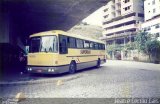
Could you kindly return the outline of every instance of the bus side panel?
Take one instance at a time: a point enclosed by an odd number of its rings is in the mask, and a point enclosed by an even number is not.
[[[69,63],[73,60],[75,60],[75,62],[77,63],[77,67],[78,71],[80,69],[96,66],[97,64],[98,57],[100,60],[104,60],[105,58],[105,50],[96,50],[82,49],[68,49],[68,55],[66,57],[68,58],[66,59]],[[87,50],[88,52],[89,53],[85,52],[87,53],[83,52],[85,53],[82,52]]]

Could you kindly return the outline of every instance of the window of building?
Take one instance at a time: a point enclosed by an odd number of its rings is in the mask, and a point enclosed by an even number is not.
[[[153,13],[157,12],[156,11],[156,9],[153,9]]]
[[[104,12],[107,12],[108,10],[108,8],[104,9]]]
[[[128,6],[124,8],[126,12],[128,10],[129,10],[131,6]]]
[[[109,14],[107,15],[105,15],[104,18],[108,18]]]
[[[127,3],[131,1],[130,0],[126,0],[123,2]]]
[[[156,24],[155,28],[158,29],[156,28],[160,28],[160,24]]]
[[[140,13],[138,13],[138,17],[144,17],[144,14]]]
[[[125,11],[127,11],[127,7],[125,7]]]
[[[131,6],[128,6],[128,10],[129,10]]]
[[[153,0],[152,3],[153,6],[155,4],[155,0]]]

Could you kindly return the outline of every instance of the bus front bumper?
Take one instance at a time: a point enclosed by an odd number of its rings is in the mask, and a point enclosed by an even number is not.
[[[61,66],[27,66],[27,69],[28,73],[35,73],[48,74],[57,74],[64,73],[69,71],[69,65],[65,65]]]

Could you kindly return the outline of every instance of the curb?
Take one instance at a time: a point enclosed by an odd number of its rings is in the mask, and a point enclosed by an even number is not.
[[[10,82],[0,82],[0,86],[1,86],[14,85],[12,86],[17,85],[22,85],[35,84],[48,83],[54,83],[58,81],[59,80],[63,80],[63,82],[70,81],[74,79],[77,79],[83,76],[81,75],[76,75],[78,76],[68,77],[70,78],[66,78],[62,79],[64,78],[54,79],[46,79],[38,80],[28,81],[24,81]]]

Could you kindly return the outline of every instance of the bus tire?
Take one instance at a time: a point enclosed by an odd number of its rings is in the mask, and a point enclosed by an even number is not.
[[[69,66],[69,72],[70,74],[74,74],[76,71],[77,67],[75,62],[73,61],[72,61]]]
[[[99,68],[100,68],[101,60],[99,59],[98,58],[96,67]]]

